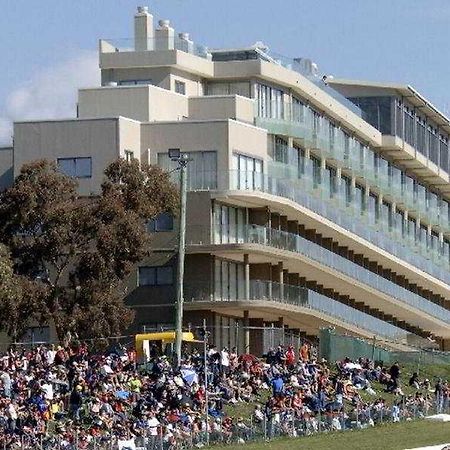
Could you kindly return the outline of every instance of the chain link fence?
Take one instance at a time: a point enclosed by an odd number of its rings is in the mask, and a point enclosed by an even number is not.
[[[383,405],[372,405],[348,407],[333,405],[338,408],[328,410],[301,412],[290,409],[279,412],[274,411],[259,417],[252,416],[246,420],[232,420],[220,417],[215,418],[210,416],[207,433],[205,418],[196,421],[200,429],[180,423],[168,424],[141,431],[138,436],[109,437],[96,437],[80,431],[63,435],[47,437],[25,434],[10,441],[4,438],[0,445],[1,450],[19,449],[24,450],[174,450],[202,448],[211,445],[243,444],[249,442],[266,442],[281,437],[295,437],[310,436],[316,434],[364,429],[384,424],[416,420],[422,419],[429,415],[437,413],[450,413],[450,409],[448,399],[438,399],[431,403],[408,403],[403,400],[390,407]]]
[[[372,342],[359,338],[335,333],[332,329],[325,328],[320,330],[319,339],[319,353],[320,357],[332,361],[342,360],[347,357],[354,361],[362,357],[389,364],[395,362],[414,364],[419,368],[423,365],[445,365],[450,364],[450,352],[446,352],[433,349],[415,348],[411,351],[393,351],[386,348],[384,341],[374,336]]]

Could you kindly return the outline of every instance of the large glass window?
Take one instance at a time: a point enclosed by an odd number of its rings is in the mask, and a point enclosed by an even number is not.
[[[437,132],[433,127],[429,126],[428,129],[428,154],[431,161],[438,165],[439,165],[439,155],[440,151],[439,146],[439,136]]]
[[[257,83],[256,88],[256,94],[258,109],[258,116],[267,118],[282,119],[284,118],[284,108],[283,91],[269,86]]]
[[[405,106],[404,113],[404,123],[405,131],[404,140],[413,147],[415,144],[415,121],[414,112],[408,108],[406,107]]]
[[[76,157],[74,158],[58,158],[57,161],[58,166],[62,172],[68,176],[76,178],[92,178],[92,157]]]
[[[423,118],[418,117],[416,123],[416,137],[415,148],[422,154],[428,157],[427,141],[426,138],[427,132],[425,120],[421,119]]]
[[[239,299],[243,299],[245,294],[244,289],[245,284],[244,277],[244,268],[243,264],[222,260],[217,258],[215,261],[215,294],[217,299],[233,301]]]
[[[195,152],[188,152],[190,160],[187,166],[187,185],[189,190],[202,189],[217,189],[217,151],[197,151]],[[178,162],[170,160],[168,153],[158,153],[158,165],[168,171],[174,171],[176,178],[174,179],[178,180],[178,175],[175,171],[178,166]]]
[[[365,120],[383,133],[388,135],[392,134],[391,106],[392,102],[391,97],[363,97],[351,98],[351,101],[364,111],[365,115]]]
[[[448,140],[445,136],[440,136],[439,146],[440,148],[440,167],[441,167],[447,172],[449,172],[449,157],[448,144]]]
[[[245,209],[215,203],[214,208],[215,238],[215,243],[242,243],[244,240],[246,217],[245,219]]]
[[[173,285],[173,268],[170,266],[145,266],[139,267],[138,278],[138,286],[154,286]]]
[[[256,158],[240,154],[234,153],[233,156],[233,169],[236,179],[237,189],[257,189],[261,186],[262,180],[263,164],[261,159]]]
[[[246,97],[251,97],[250,92],[250,82],[243,81],[245,82],[230,82],[232,83],[224,82],[214,82],[208,83],[207,88],[207,95],[238,95]]]

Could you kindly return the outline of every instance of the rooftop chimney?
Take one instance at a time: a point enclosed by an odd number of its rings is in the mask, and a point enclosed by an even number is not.
[[[170,25],[170,20],[159,20],[159,27],[155,31],[155,45],[154,50],[171,50],[175,48],[175,33],[174,29]]]
[[[137,11],[134,18],[135,40],[135,51],[140,51],[153,50],[154,37],[153,22],[153,16],[149,12],[147,6],[138,6]]]

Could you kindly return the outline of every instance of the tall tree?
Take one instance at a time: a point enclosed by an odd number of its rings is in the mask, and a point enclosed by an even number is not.
[[[105,169],[105,177],[99,196],[81,197],[77,194],[77,181],[61,173],[53,162],[40,160],[24,166],[11,188],[0,194],[0,240],[10,248],[16,280],[21,287],[19,309],[30,311],[29,320],[54,323],[60,339],[68,331],[75,332],[84,337],[93,337],[120,334],[130,323],[134,315],[123,304],[127,277],[132,269],[151,249],[144,223],[163,212],[176,212],[177,191],[168,174],[156,166],[149,166],[141,169],[137,160],[127,162],[120,158]],[[10,313],[9,318],[12,322],[20,322],[19,315]],[[0,311],[3,302],[0,298]]]

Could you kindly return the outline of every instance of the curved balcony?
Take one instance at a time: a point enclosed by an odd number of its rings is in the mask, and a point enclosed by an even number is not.
[[[450,311],[392,282],[347,259],[304,238],[298,235],[277,230],[254,225],[248,225],[243,236],[245,242],[266,245],[298,253],[344,274],[387,295],[446,323],[450,323]]]
[[[315,149],[324,157],[335,161],[338,166],[348,169],[357,177],[361,177],[375,189],[399,205],[419,216],[431,225],[438,226],[445,232],[450,232],[450,220],[448,203],[441,201],[438,196],[413,180],[399,169],[389,165],[387,161],[377,157],[374,151],[361,143],[356,139],[347,135],[341,128],[334,126],[325,116],[314,117],[312,110],[308,107],[300,103],[269,103],[264,110],[255,110],[255,124],[266,129],[272,134],[290,136],[298,140],[307,148]]]
[[[276,177],[256,172],[230,171],[229,178],[229,190],[237,190],[262,192],[288,199],[314,212],[382,249],[440,280],[450,286],[450,268],[448,254],[440,249],[428,248],[425,242],[420,242],[410,234],[404,237],[400,228],[392,227],[384,217],[376,218],[374,213],[369,211],[363,211],[355,199],[349,200],[344,192],[340,191],[332,192],[331,185],[324,172],[321,182],[315,181],[313,174],[307,172],[300,178]]]
[[[399,343],[406,343],[407,339],[414,336],[418,342],[423,339],[385,321],[332,299],[312,290],[302,287],[261,280],[250,280],[250,298],[246,299],[239,296],[235,298],[224,298],[217,292],[212,294],[209,288],[202,289],[198,287],[185,286],[185,302],[222,302],[226,303],[247,301],[253,302],[262,301],[286,304],[309,310],[313,316],[316,312],[321,314],[326,322],[335,325],[339,324],[342,328],[358,332],[353,327],[359,328],[359,334],[366,336],[372,335]]]

